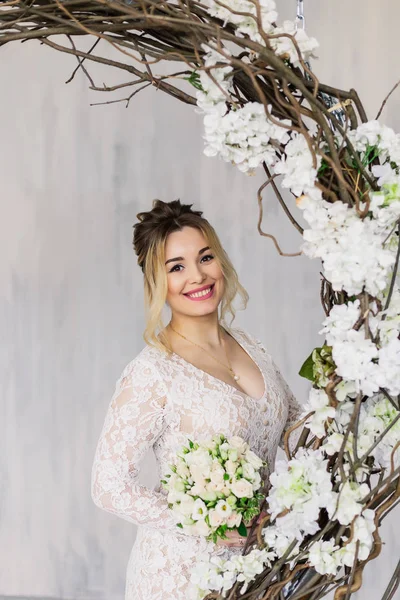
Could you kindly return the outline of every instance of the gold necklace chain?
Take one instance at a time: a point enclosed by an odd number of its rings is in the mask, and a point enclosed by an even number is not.
[[[179,335],[184,339],[195,345],[201,349],[214,359],[216,361],[229,370],[234,380],[237,381],[241,378],[237,375],[233,370],[225,347],[225,341],[223,344],[224,349],[227,361],[229,366],[228,367],[217,358],[214,356],[203,347],[189,339],[179,332],[172,327],[171,322],[169,325],[172,330]]]

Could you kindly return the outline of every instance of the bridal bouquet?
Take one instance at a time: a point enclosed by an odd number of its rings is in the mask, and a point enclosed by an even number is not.
[[[250,521],[253,517],[259,514],[259,505],[264,496],[259,490],[262,482],[259,470],[267,464],[255,454],[241,437],[233,436],[228,439],[223,434],[217,434],[210,440],[196,442],[189,440],[188,445],[181,448],[170,467],[171,473],[166,474],[162,482],[168,491],[168,500],[169,506],[179,518],[177,525],[190,534],[207,536],[207,539],[216,542],[218,537],[226,538],[226,531],[236,529],[243,536],[248,535],[245,523]]]

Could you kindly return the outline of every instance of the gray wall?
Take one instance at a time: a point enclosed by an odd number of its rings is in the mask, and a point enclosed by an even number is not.
[[[190,108],[153,89],[142,92],[126,111],[123,104],[90,107],[89,103],[110,99],[90,91],[81,72],[70,85],[63,84],[75,67],[75,60],[34,43],[0,47],[1,114],[0,173],[1,188],[0,319],[1,332],[0,469],[0,595],[81,600],[122,600],[126,565],[136,527],[97,509],[90,499],[90,470],[96,443],[115,381],[123,366],[143,347],[142,279],[131,247],[132,227],[137,211],[150,208],[152,198],[193,202],[215,226],[251,297],[247,312],[238,313],[237,322],[263,338],[301,402],[307,397],[308,385],[297,374],[304,359],[321,339],[317,334],[323,316],[319,303],[319,264],[304,258],[279,258],[271,242],[258,236],[256,191],[262,176],[248,177],[229,165],[203,156],[201,117]],[[377,4],[371,0],[329,3],[306,1],[307,30],[321,41],[320,58],[313,66],[324,82],[358,90],[372,119],[385,95],[400,76],[397,59],[400,6],[393,0]],[[393,524],[384,524],[382,556],[366,569],[364,589],[356,598],[376,600],[383,591],[400,551]],[[271,192],[267,194],[264,229],[275,233],[286,251],[297,251],[301,238],[285,219]],[[399,131],[398,93],[389,101],[383,120]],[[115,83],[116,74],[95,68],[97,82]],[[152,485],[153,457],[148,456],[142,481]],[[295,1],[280,12],[293,18]]]

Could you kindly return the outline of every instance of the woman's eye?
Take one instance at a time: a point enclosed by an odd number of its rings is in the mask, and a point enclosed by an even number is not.
[[[170,274],[172,272],[179,272],[181,271],[180,267],[184,268],[182,264],[176,264],[169,270]],[[201,262],[205,259],[210,259],[205,261],[206,262],[208,262],[214,258],[214,256],[210,254],[209,254],[207,255],[206,255],[201,258]]]
[[[175,266],[171,268],[169,272],[173,272],[175,271],[177,267],[182,267],[182,265],[178,264],[177,265],[173,265]]]

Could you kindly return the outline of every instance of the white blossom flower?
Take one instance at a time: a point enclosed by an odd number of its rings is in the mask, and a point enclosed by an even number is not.
[[[308,36],[304,29],[300,28],[296,28],[295,22],[289,20],[285,20],[281,27],[275,27],[273,31],[273,35],[288,34],[294,37],[298,45],[301,56],[304,61],[308,61],[313,58],[317,58],[315,51],[319,46],[318,41],[314,38]],[[270,43],[276,54],[286,58],[295,66],[300,66],[300,60],[294,44],[290,38],[286,36],[270,38]]]
[[[257,22],[255,18],[256,14],[256,8],[255,4],[246,0],[226,0],[225,3],[229,8],[220,5],[213,0],[206,0],[209,14],[220,19],[224,22],[224,26],[229,22],[236,26],[236,30],[239,35],[247,34],[254,41],[262,43],[262,37],[259,32]],[[259,5],[262,26],[265,32],[269,31],[273,28],[273,24],[277,18],[276,5],[274,0],[260,0]],[[247,13],[254,16],[249,16],[239,13]]]
[[[208,512],[207,506],[201,498],[199,498],[194,501],[192,513],[192,518],[195,520],[200,520],[204,519]]]
[[[268,497],[269,509],[272,519],[276,518],[276,524],[283,533],[299,539],[303,534],[314,533],[319,530],[318,519],[321,508],[333,509],[335,499],[335,495],[332,490],[332,485],[330,475],[327,469],[327,461],[320,450],[315,450],[300,448],[290,461],[276,461],[275,472],[270,475],[271,488]],[[287,510],[291,511],[279,518],[279,514]]]
[[[274,173],[284,175],[281,183],[282,187],[291,189],[294,195],[299,196],[306,190],[313,188],[319,167],[321,163],[321,158],[318,154],[316,157],[316,167],[313,166],[313,156],[309,149],[305,136],[297,132],[292,132],[290,139],[285,147],[285,154],[273,166]]]
[[[225,113],[214,111],[205,115],[204,120],[205,133],[204,138],[206,142],[204,153],[208,156],[214,156],[218,155],[224,160],[236,164],[241,171],[251,171],[264,162],[268,165],[273,165],[277,159],[275,149],[269,140],[275,140],[283,144],[288,140],[288,135],[283,127],[277,125],[267,118],[263,104],[256,102],[248,102],[241,108],[233,109]]]
[[[332,538],[327,541],[319,540],[312,543],[309,553],[309,562],[319,574],[336,574],[337,570],[340,565],[339,558],[335,552],[340,547],[335,544],[335,540]]]
[[[305,417],[310,411],[313,411],[313,415],[307,419],[304,426],[307,426],[313,434],[319,438],[323,437],[325,434],[325,424],[328,418],[334,418],[336,413],[335,408],[329,405],[329,398],[324,390],[321,389],[311,388],[309,395],[308,401],[304,406],[301,418]]]
[[[275,552],[278,558],[279,558],[285,554],[287,550],[294,540],[293,534],[286,534],[281,531],[281,528],[276,525],[269,525],[262,529],[262,535],[265,542],[270,550]],[[300,544],[304,536],[302,534],[287,559],[289,560],[298,554],[300,548]]]
[[[340,488],[335,505],[330,505],[327,510],[330,518],[335,518],[343,525],[349,524],[355,516],[361,513],[362,507],[361,500],[367,495],[370,490],[368,485],[365,483],[361,484],[355,483],[357,482],[346,481]]]
[[[241,590],[242,594],[246,590],[249,582],[253,580],[256,575],[262,572],[265,566],[270,566],[275,554],[265,549],[262,550],[255,548],[245,555],[233,555],[228,560],[217,556],[205,557],[200,557],[191,571],[190,580],[190,599],[195,600],[201,600],[205,594],[214,591],[221,593],[223,597],[236,581],[243,584]]]
[[[334,305],[328,315],[323,322],[323,328],[318,332],[321,334],[325,333],[327,344],[332,345],[337,341],[346,341],[348,331],[353,328],[354,325],[358,320],[360,316],[360,302],[358,299],[354,301],[350,301],[346,304]]]

